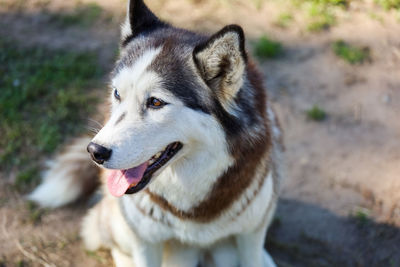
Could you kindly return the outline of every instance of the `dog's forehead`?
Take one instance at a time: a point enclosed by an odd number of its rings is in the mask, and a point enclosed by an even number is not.
[[[207,100],[204,90],[199,82],[199,77],[193,63],[192,54],[194,46],[187,42],[181,42],[172,36],[167,38],[139,38],[133,42],[121,52],[121,57],[113,73],[113,82],[124,81],[134,82],[140,79],[140,76],[146,73],[155,73],[159,78],[162,88],[177,97],[187,106],[193,109],[209,113],[208,108],[206,104]]]
[[[117,69],[114,73],[112,80],[112,85],[119,90],[123,91],[127,94],[127,90],[138,90],[142,91],[156,86],[160,83],[160,79],[157,74],[149,69],[152,63],[160,52],[163,47],[152,48],[150,47],[144,51],[140,54],[135,54],[135,58],[129,57],[129,56],[124,60],[129,60],[129,63],[125,63],[121,62],[117,65]]]

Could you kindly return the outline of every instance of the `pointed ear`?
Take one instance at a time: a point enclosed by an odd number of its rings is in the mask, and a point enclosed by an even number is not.
[[[228,25],[212,36],[205,42],[197,46],[194,50],[193,55],[194,61],[201,75],[206,83],[215,93],[223,107],[228,111],[235,106],[234,99],[243,84],[245,68],[247,63],[247,56],[245,50],[245,42],[244,33],[241,27],[237,25]]]
[[[158,28],[167,26],[167,24],[159,20],[149,9],[142,0],[129,0],[128,3],[127,15],[125,23],[122,25],[121,34],[122,42],[122,46],[124,46],[128,43],[134,38],[138,35],[144,33],[148,33]]]

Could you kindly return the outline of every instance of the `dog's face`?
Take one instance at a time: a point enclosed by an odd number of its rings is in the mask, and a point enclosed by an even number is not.
[[[122,30],[123,41],[120,58],[112,74],[111,85],[111,115],[109,120],[87,147],[94,161],[109,169],[113,169],[107,181],[110,192],[116,196],[139,191],[166,168],[175,164],[186,165],[199,154],[206,151],[219,151],[214,155],[210,155],[206,164],[213,165],[213,160],[218,161],[222,157],[229,158],[224,130],[218,117],[221,113],[235,115],[236,106],[234,98],[242,85],[246,59],[244,49],[243,31],[237,26],[228,26],[210,38],[199,36],[189,32],[173,28],[159,21],[140,0],[130,2],[127,20]]]

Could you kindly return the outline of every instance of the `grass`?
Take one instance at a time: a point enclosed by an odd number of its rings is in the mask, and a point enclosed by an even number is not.
[[[332,6],[336,6],[347,7],[349,4],[350,0],[307,0],[310,2],[317,4],[328,5]]]
[[[26,222],[29,223],[36,225],[41,222],[43,215],[45,215],[46,211],[46,210],[39,207],[34,203],[29,201],[26,204],[26,208],[28,212],[28,216],[26,218]]]
[[[61,51],[48,51],[38,48],[24,49],[15,47],[14,43],[0,38],[0,89],[0,112],[1,116],[0,127],[1,136],[0,141],[0,170],[7,172],[11,170],[17,171],[16,184],[17,189],[22,189],[24,185],[31,184],[39,175],[38,161],[41,156],[53,152],[59,143],[67,136],[82,131],[82,123],[94,106],[96,98],[90,94],[88,88],[94,86],[95,82],[101,75],[101,71],[98,66],[94,53],[80,53]]]
[[[283,13],[279,15],[276,22],[274,23],[279,27],[284,28],[288,28],[293,21],[293,15],[289,13]]]
[[[329,13],[324,13],[324,14],[320,16],[315,18],[308,24],[307,29],[308,31],[313,32],[319,32],[330,29],[336,22],[335,16]]]
[[[376,3],[380,6],[387,10],[394,9],[400,9],[400,0],[375,0],[375,4]]]
[[[359,227],[366,225],[369,221],[370,223],[369,213],[368,215],[368,210],[359,208],[361,209],[358,209],[354,212],[350,214],[350,218],[354,220]]]
[[[280,55],[283,51],[281,43],[278,42],[270,39],[266,36],[263,36],[259,38],[259,39],[255,44],[254,49],[254,53],[257,57],[265,59],[266,58],[274,58]]]
[[[26,167],[17,174],[16,179],[14,185],[17,189],[22,191],[25,187],[29,187],[35,184],[39,181],[40,175],[40,169],[35,165],[31,165],[33,166],[28,166]]]
[[[379,21],[382,25],[384,22],[384,18],[380,15],[373,12],[370,12],[369,15],[370,18],[374,20]]]
[[[307,118],[314,121],[322,121],[326,119],[327,115],[327,113],[321,108],[317,105],[314,105],[312,108],[306,111]]]
[[[18,260],[18,262],[16,264],[17,267],[25,267],[29,266],[28,262],[24,260]]]
[[[305,11],[308,15],[308,21],[307,30],[311,32],[320,32],[329,29],[337,23],[336,14],[338,8],[346,8],[349,6],[350,0],[291,0],[291,4],[297,8],[301,12]]]
[[[86,255],[94,259],[99,262],[104,264],[105,262],[106,264],[106,259],[105,259],[102,254],[101,256],[101,251],[92,251],[86,250]]]
[[[309,15],[311,18],[311,20],[307,27],[307,29],[311,32],[318,32],[329,29],[330,28],[335,24],[336,24],[336,18],[334,14],[332,9],[329,5],[318,3],[318,1],[314,1],[311,5],[309,9]]]
[[[363,63],[368,60],[370,60],[370,52],[369,48],[365,48],[354,46],[343,41],[344,40],[339,40],[335,42],[334,42],[332,46],[332,48],[335,54],[340,58],[351,64],[359,64]]]
[[[56,24],[63,27],[72,26],[76,26],[87,27],[92,25],[103,16],[105,12],[102,7],[95,3],[79,3],[76,8],[69,12],[62,14],[58,14],[53,16],[51,21]]]

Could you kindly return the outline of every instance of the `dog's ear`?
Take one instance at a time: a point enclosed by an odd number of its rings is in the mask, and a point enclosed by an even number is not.
[[[125,23],[122,26],[121,32],[122,46],[124,46],[128,43],[134,38],[140,34],[148,33],[158,28],[167,26],[167,24],[158,19],[151,11],[146,5],[143,0],[129,0],[128,3],[127,14]]]
[[[245,42],[244,33],[241,27],[237,25],[229,25],[210,37],[207,41],[194,48],[193,55],[194,61],[202,77],[206,83],[214,92],[225,109],[230,110],[234,105],[234,99],[243,84],[245,68],[247,63],[247,57],[245,49]]]

